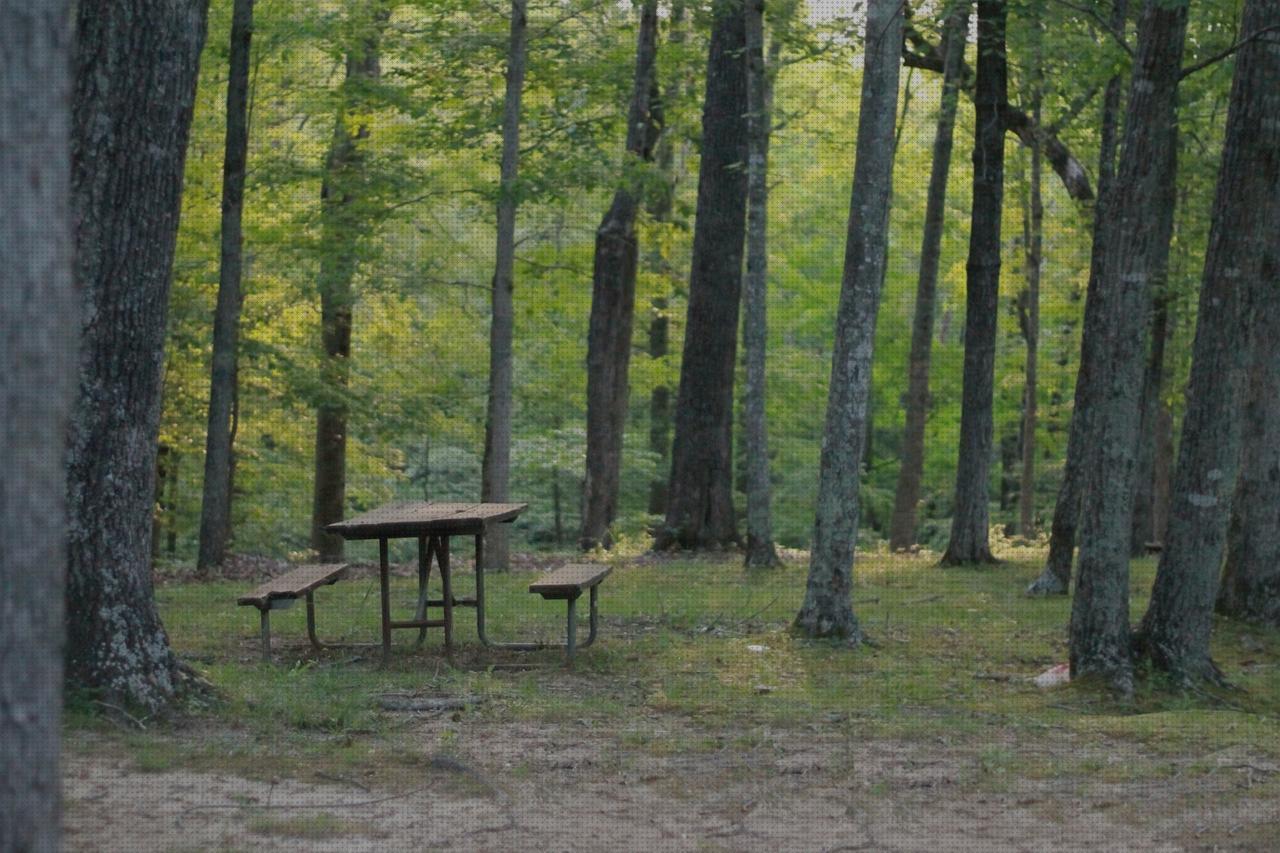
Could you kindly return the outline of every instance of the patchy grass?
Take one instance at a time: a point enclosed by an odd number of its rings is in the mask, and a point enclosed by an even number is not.
[[[1107,763],[1106,754],[1123,756],[1127,745],[1160,755],[1207,755],[1242,747],[1257,755],[1280,756],[1280,633],[1217,620],[1214,656],[1240,690],[1223,696],[1173,693],[1147,685],[1129,706],[1082,686],[1041,691],[1028,679],[1065,658],[1069,599],[1027,599],[1021,592],[1040,569],[1040,552],[1024,548],[1001,565],[976,569],[939,569],[935,557],[861,554],[856,568],[855,611],[875,645],[853,649],[794,638],[787,629],[803,594],[806,566],[796,561],[777,571],[743,571],[736,559],[619,560],[601,592],[603,620],[598,645],[581,652],[575,672],[564,671],[555,652],[522,655],[484,650],[476,644],[471,611],[457,613],[458,669],[444,662],[436,630],[422,650],[413,649],[413,632],[397,632],[394,659],[384,670],[375,648],[336,648],[316,655],[305,642],[305,608],[273,612],[274,663],[258,661],[257,611],[233,603],[249,583],[164,583],[156,592],[174,646],[216,686],[223,700],[177,723],[153,724],[144,732],[117,733],[84,709],[68,711],[70,746],[110,748],[130,755],[138,770],[219,769],[257,778],[272,774],[350,778],[366,784],[405,785],[436,769],[430,762],[477,723],[570,723],[612,733],[620,750],[665,755],[767,749],[772,731],[814,728],[855,737],[979,744],[976,772],[988,781],[1053,775],[1134,778],[1195,770],[1154,761],[1134,770]],[[490,631],[500,640],[560,637],[563,605],[527,595],[528,572],[487,576]],[[321,639],[373,644],[378,636],[377,578],[362,575],[316,593]],[[457,724],[427,743],[405,731],[411,720],[376,710],[376,695],[391,692],[482,696],[485,702],[456,716]],[[1072,740],[1080,755],[1035,757],[1011,746],[1011,739],[1032,742],[1049,731]],[[1133,619],[1141,617],[1154,573],[1153,560],[1138,560],[1132,570]],[[412,610],[416,580],[395,577],[392,611]],[[456,571],[455,595],[470,595],[471,573]],[[537,664],[533,669],[502,669],[520,663]]]

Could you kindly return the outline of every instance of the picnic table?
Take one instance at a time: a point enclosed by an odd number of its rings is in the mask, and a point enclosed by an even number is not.
[[[392,630],[416,628],[419,632],[417,643],[421,645],[429,628],[443,628],[446,654],[452,655],[454,607],[470,607],[476,610],[477,635],[484,646],[492,646],[485,633],[483,546],[486,530],[490,524],[511,522],[528,507],[526,503],[461,503],[410,501],[387,504],[346,520],[328,525],[326,529],[350,540],[378,540],[381,602],[381,635],[384,664],[389,658]],[[419,591],[414,618],[406,620],[392,620],[390,603],[388,541],[399,538],[416,538],[418,542],[418,569]],[[474,598],[453,597],[450,563],[450,538],[459,535],[470,535],[475,537],[476,576]],[[427,584],[433,559],[439,568],[443,591],[441,599],[428,599]],[[443,619],[429,619],[427,612],[430,607],[443,608]]]

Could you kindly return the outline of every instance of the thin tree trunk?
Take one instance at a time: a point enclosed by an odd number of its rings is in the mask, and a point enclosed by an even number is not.
[[[357,208],[365,168],[360,143],[369,136],[369,128],[361,123],[354,130],[348,126],[348,112],[361,84],[379,78],[378,31],[386,16],[383,9],[375,9],[367,22],[368,30],[357,36],[347,55],[345,82],[330,148],[326,157],[321,197],[321,222],[323,246],[318,281],[321,302],[323,357],[321,371],[324,395],[318,407],[315,449],[315,477],[311,543],[323,563],[342,560],[345,542],[341,536],[326,530],[326,525],[342,520],[345,510],[347,433],[349,412],[346,397],[349,383],[352,324],[355,295],[353,286],[357,265],[358,244],[366,224]]]
[[[638,249],[635,227],[641,191],[635,160],[651,162],[661,127],[661,109],[656,89],[657,0],[644,0],[637,42],[635,76],[629,112],[623,179],[596,233],[592,306],[588,332],[586,466],[583,527],[579,544],[585,550],[613,545],[609,530],[617,511],[623,439],[628,408],[628,370],[631,350]]]
[[[73,10],[67,0],[0,0],[0,152],[0,190],[10,208],[0,219],[0,254],[5,260],[0,300],[0,354],[7,369],[0,372],[0,523],[0,757],[0,850],[53,853],[61,844],[60,750],[66,537],[65,438],[75,387],[79,327],[73,273],[73,233],[70,188]]]
[[[481,501],[502,502],[509,498],[510,450],[512,432],[515,226],[518,198],[519,131],[527,46],[527,0],[512,0],[502,131],[502,147],[496,235],[495,272],[492,283],[492,315],[490,333],[490,369],[482,476]],[[509,564],[509,534],[507,525],[495,525],[488,531],[484,555],[488,570],[506,571]]]
[[[772,118],[772,87],[764,49],[764,0],[745,0],[747,65],[748,69],[748,186],[746,252],[746,269],[743,286],[743,342],[745,370],[743,439],[746,459],[747,530],[745,564],[749,567],[773,568],[781,565],[773,541],[771,511],[771,491],[765,404],[766,392],[767,300],[767,258],[768,158]]]
[[[220,280],[214,319],[212,366],[197,568],[203,573],[223,564],[230,530],[232,446],[231,421],[235,392],[238,331],[242,299],[242,220],[248,137],[248,107],[249,67],[254,0],[234,0],[231,30],[223,181]]]
[[[852,573],[858,531],[860,474],[867,402],[869,397],[876,322],[887,257],[889,206],[892,191],[893,141],[902,45],[903,11],[898,0],[871,0],[867,8],[866,41],[853,187],[826,420],[819,473],[817,507],[805,599],[793,625],[796,632],[809,637],[837,637],[853,644],[865,639],[851,605]]]
[[[1228,535],[1226,564],[1217,600],[1217,611],[1231,617],[1280,628],[1280,288],[1274,279],[1262,285],[1271,289],[1255,300],[1254,327],[1251,334],[1253,352],[1246,403],[1242,415],[1242,451]]]
[[[179,464],[181,460],[181,454],[173,452],[170,456],[166,469],[166,487],[167,497],[165,506],[166,510],[165,521],[166,553],[172,560],[176,555],[178,490],[179,484]]]
[[[942,49],[944,57],[943,87],[932,154],[932,163],[927,198],[909,358],[906,422],[903,441],[902,462],[898,476],[890,535],[890,548],[896,551],[909,550],[916,542],[917,511],[922,489],[925,426],[930,403],[929,380],[936,293],[946,209],[945,199],[953,145],[953,136],[961,73],[971,5],[969,0],[953,0],[944,28]]]
[[[1153,466],[1153,534],[1157,543],[1163,544],[1166,535],[1169,512],[1174,456],[1173,416],[1170,407],[1164,400],[1160,400],[1157,408],[1155,460]]]
[[[1026,287],[1019,304],[1019,318],[1026,349],[1025,374],[1021,439],[1021,472],[1019,488],[1019,531],[1023,537],[1032,537],[1035,531],[1035,469],[1038,379],[1037,364],[1040,323],[1040,287],[1043,243],[1042,150],[1037,139],[1030,147],[1030,174],[1024,222],[1025,266]],[[1032,117],[1038,126],[1041,121],[1041,107],[1043,83],[1042,24],[1038,18],[1032,22],[1035,28],[1034,68],[1032,72]]]
[[[1007,100],[1007,66],[1005,39],[1006,6],[1004,0],[980,0],[978,7],[978,60],[974,99],[976,111],[971,231],[967,272],[966,324],[959,454],[950,540],[941,562],[948,565],[996,562],[989,548],[988,482],[993,440],[993,386],[1001,244],[1000,239],[1004,175],[1004,136],[1003,113]]]
[[[1130,545],[1131,556],[1138,557],[1145,554],[1148,543],[1157,541],[1154,527],[1155,475],[1156,444],[1159,440],[1158,423],[1164,368],[1164,358],[1168,334],[1169,300],[1164,290],[1167,278],[1162,274],[1156,284],[1158,291],[1154,298],[1149,355],[1143,381],[1135,485],[1134,509]]]
[[[1147,0],[1139,23],[1137,45],[1124,128],[1124,138],[1114,191],[1101,226],[1106,239],[1094,306],[1086,306],[1085,350],[1095,346],[1086,453],[1082,459],[1079,569],[1070,627],[1070,659],[1072,674],[1099,677],[1123,694],[1132,691],[1132,664],[1129,639],[1129,555],[1136,442],[1151,280],[1158,272],[1162,236],[1151,225],[1164,194],[1170,159],[1176,158],[1171,127],[1176,117],[1176,92],[1185,37],[1187,6],[1169,6],[1160,0]]]
[[[168,485],[168,459],[170,452],[170,447],[162,442],[158,445],[157,452],[156,472],[151,543],[151,555],[153,563],[158,560],[161,554],[161,548],[162,536],[167,526],[167,511],[168,505],[165,494],[165,490]]]
[[[184,163],[208,8],[203,0],[120,0],[109,4],[80,4],[77,19],[72,165],[76,236],[76,277],[83,301],[79,394],[72,420],[68,450],[68,557],[66,674],[71,684],[89,690],[104,701],[155,711],[170,703],[179,688],[180,669],[154,604],[150,554],[166,316],[181,199]]]
[[[680,381],[675,412],[675,430],[666,520],[655,538],[654,548],[721,546],[738,542],[732,499],[732,404],[746,206],[747,102],[744,13],[738,0],[715,0],[703,117],[702,154],[688,303]]]
[[[1041,575],[1026,589],[1029,595],[1068,594],[1079,515],[1080,492],[1082,485],[1081,464],[1089,438],[1089,398],[1095,358],[1090,340],[1082,336],[1080,364],[1078,368],[1064,469],[1051,522],[1048,559]],[[1099,161],[1090,270],[1086,294],[1085,327],[1089,328],[1091,312],[1098,310],[1099,299],[1097,291],[1105,252],[1105,235],[1102,228],[1114,183],[1118,130],[1124,82],[1121,74],[1109,78],[1105,92],[1100,131]],[[1113,0],[1110,24],[1113,30],[1123,32],[1127,16],[1127,0]]]
[[[1257,37],[1243,46],[1237,56],[1205,266],[1178,461],[1174,476],[1168,532],[1147,611],[1137,635],[1139,653],[1179,682],[1221,678],[1209,652],[1212,617],[1224,555],[1226,526],[1238,459],[1240,430],[1239,406],[1251,324],[1260,306],[1277,301],[1277,273],[1280,269],[1280,243],[1275,236],[1280,225],[1280,103],[1275,87],[1280,77],[1280,40]],[[1255,33],[1280,20],[1280,0],[1245,0],[1241,32]]]
[[[670,388],[660,383],[652,389],[650,399],[649,447],[656,460],[658,474],[650,483],[648,511],[652,515],[662,515],[666,511],[667,479],[661,475],[662,466],[667,461],[670,445]],[[651,359],[658,360],[666,357],[668,350],[668,337],[669,321],[667,313],[669,303],[666,297],[654,297],[653,310],[649,328],[648,354]]]

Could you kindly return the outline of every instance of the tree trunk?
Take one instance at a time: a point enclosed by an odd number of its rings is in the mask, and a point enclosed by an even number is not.
[[[0,0],[0,151],[0,186],[9,209],[0,219],[0,254],[5,258],[4,285],[0,290],[0,352],[7,369],[0,372],[0,472],[0,646],[0,850],[44,853],[59,850],[61,838],[59,759],[62,699],[63,597],[66,563],[65,437],[75,386],[78,338],[77,297],[73,281],[73,228],[70,202],[72,7],[66,0]]]
[[[746,271],[743,284],[743,343],[745,370],[743,439],[746,459],[746,480],[747,528],[745,564],[749,567],[773,568],[781,565],[773,542],[771,512],[771,492],[765,404],[766,394],[767,300],[767,257],[768,157],[772,118],[772,86],[764,49],[764,0],[745,0],[747,61],[748,69],[748,196],[746,248]]]
[[[1042,157],[1041,146],[1037,138],[1030,147],[1030,175],[1024,217],[1024,238],[1026,287],[1019,301],[1019,320],[1026,350],[1021,439],[1021,472],[1019,488],[1019,532],[1024,537],[1032,537],[1035,531],[1035,467],[1038,379],[1037,364],[1040,322],[1040,286],[1043,242]],[[1033,21],[1035,43],[1032,74],[1032,117],[1038,126],[1041,121],[1041,108],[1043,81],[1042,26],[1038,18]]]
[[[1217,601],[1217,611],[1231,617],[1280,628],[1280,293],[1273,278],[1269,295],[1264,294],[1255,301],[1255,324],[1251,334],[1253,350],[1246,405],[1243,411],[1241,459],[1228,534],[1226,564]]]
[[[609,527],[616,517],[623,441],[628,407],[628,369],[631,349],[638,248],[635,227],[641,191],[635,160],[651,162],[661,125],[661,108],[656,90],[657,0],[645,0],[641,13],[633,91],[629,111],[623,179],[596,234],[592,305],[588,334],[586,464],[583,526],[580,543],[584,550],[612,545]]]
[[[1068,594],[1079,514],[1081,482],[1081,461],[1088,442],[1089,394],[1095,359],[1091,341],[1082,336],[1081,357],[1077,374],[1073,409],[1069,426],[1066,459],[1051,524],[1048,559],[1042,574],[1026,589],[1029,595]],[[1102,225],[1114,185],[1117,134],[1123,91],[1123,77],[1118,74],[1109,78],[1105,92],[1100,131],[1099,160],[1090,271],[1086,294],[1085,327],[1090,327],[1090,314],[1098,309],[1097,291],[1105,249],[1105,236]],[[1113,0],[1110,24],[1113,30],[1123,32],[1127,16],[1127,0]]]
[[[1004,0],[980,0],[978,7],[978,60],[974,99],[976,112],[971,230],[967,274],[966,322],[959,457],[950,541],[941,561],[946,565],[996,562],[989,548],[988,482],[993,440],[993,387],[1001,245],[1000,240],[1004,163],[1004,129],[1002,117],[1007,100],[1007,66],[1005,39],[1006,6]]]
[[[81,4],[78,11],[73,112],[73,203],[78,222],[76,276],[83,300],[83,338],[77,399],[68,444],[68,508],[69,524],[66,668],[71,685],[88,689],[105,701],[154,711],[170,703],[178,688],[179,667],[154,604],[149,558],[167,307],[181,198],[183,171],[207,12],[204,0],[123,0],[109,4]]]
[[[655,549],[718,546],[738,542],[732,499],[732,403],[746,205],[747,103],[744,14],[739,0],[716,0],[709,54],[703,118],[702,152],[685,336],[675,417],[675,431],[666,520],[655,538]]]
[[[1080,549],[1077,587],[1073,603],[1070,632],[1070,662],[1073,676],[1097,676],[1124,694],[1132,691],[1132,665],[1129,642],[1129,555],[1136,442],[1144,356],[1144,338],[1150,306],[1149,284],[1167,247],[1159,246],[1163,236],[1150,224],[1158,215],[1170,161],[1177,153],[1170,148],[1188,7],[1171,7],[1159,0],[1147,0],[1141,17],[1124,129],[1124,138],[1114,192],[1100,225],[1104,235],[1105,254],[1093,304],[1086,307],[1085,352],[1094,345],[1086,453],[1081,460]]]
[[[1226,525],[1238,458],[1240,429],[1239,404],[1251,324],[1257,311],[1265,305],[1274,312],[1280,263],[1280,242],[1275,237],[1280,218],[1280,103],[1275,87],[1280,77],[1280,41],[1268,37],[1249,40],[1237,56],[1200,297],[1198,319],[1167,533],[1151,598],[1136,639],[1141,654],[1181,683],[1220,677],[1210,657],[1211,620],[1224,555]],[[1256,33],[1280,20],[1280,0],[1247,0],[1242,16],[1242,33]],[[1274,504],[1261,511],[1275,514]]]
[[[661,474],[661,467],[667,459],[670,446],[670,389],[665,385],[659,384],[652,389],[650,399],[649,447],[656,459],[659,473],[650,483],[648,511],[652,515],[663,515],[666,510],[667,481]],[[669,323],[667,312],[669,303],[666,297],[656,297],[653,301],[653,312],[649,328],[649,342],[648,353],[651,359],[657,360],[666,357],[668,350],[668,335]]]
[[[348,419],[347,389],[349,384],[352,320],[355,298],[353,285],[357,264],[358,245],[367,224],[358,208],[360,186],[364,179],[365,165],[359,143],[370,135],[366,125],[349,128],[347,114],[363,83],[379,78],[378,30],[385,17],[382,10],[375,9],[368,23],[370,29],[358,36],[347,54],[345,80],[332,140],[326,157],[321,196],[322,253],[318,281],[321,302],[323,357],[321,372],[324,395],[318,407],[315,452],[315,478],[311,543],[323,563],[343,560],[344,538],[325,529],[327,525],[342,520],[345,512],[346,462]]]
[[[482,476],[481,501],[500,502],[509,499],[510,455],[513,401],[513,370],[515,221],[518,203],[519,128],[526,61],[527,25],[527,0],[511,0],[511,11],[505,97],[502,125],[502,147],[496,233],[495,271],[492,283],[492,315],[490,333],[490,368]],[[509,525],[493,525],[487,533],[484,557],[488,570],[505,571],[509,564]]]
[[[254,0],[234,0],[231,29],[222,202],[220,281],[214,319],[212,366],[197,569],[204,573],[223,563],[230,531],[232,443],[231,428],[232,409],[235,392],[238,331],[242,299],[241,280],[242,262],[242,220],[248,137],[248,100],[250,51]]]
[[[1164,357],[1168,332],[1169,299],[1163,291],[1167,283],[1165,275],[1161,274],[1155,283],[1159,290],[1154,297],[1150,341],[1150,350],[1143,381],[1136,469],[1134,507],[1130,545],[1130,556],[1139,557],[1145,555],[1147,543],[1157,541],[1154,524],[1155,474],[1156,445],[1159,440],[1158,423],[1164,369]],[[1166,218],[1171,227],[1173,217],[1171,212]],[[1172,188],[1177,185],[1171,180],[1168,187]],[[1167,194],[1171,197],[1177,195],[1172,191]]]
[[[837,314],[831,379],[819,474],[817,506],[806,593],[793,630],[809,637],[836,637],[855,644],[865,639],[851,605],[852,573],[858,530],[861,462],[874,347],[875,326],[887,258],[889,205],[892,190],[893,144],[902,44],[903,10],[898,0],[872,0],[867,7],[866,41],[852,197],[840,300]]]
[[[927,199],[909,359],[906,416],[901,465],[898,476],[890,535],[890,548],[896,551],[909,550],[916,542],[917,510],[920,499],[923,474],[925,424],[930,403],[929,378],[937,283],[946,210],[945,203],[961,72],[970,11],[969,0],[954,0],[944,25],[942,50],[944,55],[943,88],[936,129]]]

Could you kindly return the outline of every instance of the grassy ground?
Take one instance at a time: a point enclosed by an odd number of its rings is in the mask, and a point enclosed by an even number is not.
[[[536,756],[517,752],[488,764],[480,732],[589,732],[609,759],[592,758],[597,774],[645,762],[771,754],[782,764],[806,742],[897,744],[902,750],[961,755],[959,785],[1000,793],[1051,779],[1093,784],[1150,782],[1245,769],[1250,796],[1280,794],[1280,633],[1222,621],[1215,623],[1215,658],[1239,690],[1219,695],[1170,693],[1148,680],[1129,706],[1081,685],[1041,690],[1029,678],[1066,659],[1067,599],[1027,599],[1021,592],[1040,569],[1039,551],[1008,551],[1003,565],[979,569],[939,569],[931,556],[862,555],[856,568],[855,610],[875,645],[855,650],[792,638],[786,629],[802,597],[806,566],[801,558],[773,572],[744,572],[735,557],[689,560],[619,559],[602,589],[602,636],[569,673],[554,652],[500,654],[477,646],[470,610],[459,612],[457,668],[448,666],[440,652],[440,631],[432,631],[423,650],[413,649],[414,632],[397,632],[393,662],[381,669],[376,650],[341,648],[314,655],[306,644],[303,607],[273,613],[274,663],[259,662],[256,610],[233,605],[251,582],[161,583],[156,592],[174,646],[216,686],[221,698],[176,720],[118,726],[73,705],[68,718],[70,753],[88,759],[107,756],[136,772],[231,773],[246,779],[347,780],[368,791],[406,791],[434,770],[476,765],[534,786],[549,770]],[[489,633],[497,639],[555,639],[563,633],[563,605],[527,594],[530,572],[487,576]],[[378,635],[377,577],[357,572],[356,577],[316,593],[321,638],[371,644]],[[253,814],[247,831],[261,836],[302,838],[339,835],[324,812],[300,815]],[[384,693],[483,697],[463,712],[422,717],[378,711],[376,698]],[[1155,566],[1146,559],[1133,564],[1133,619],[1142,615]],[[490,776],[451,773],[452,794],[483,796]],[[405,574],[393,584],[393,610],[412,610],[416,581]],[[461,559],[454,594],[469,595],[472,576]],[[753,779],[745,764],[732,772]]]

